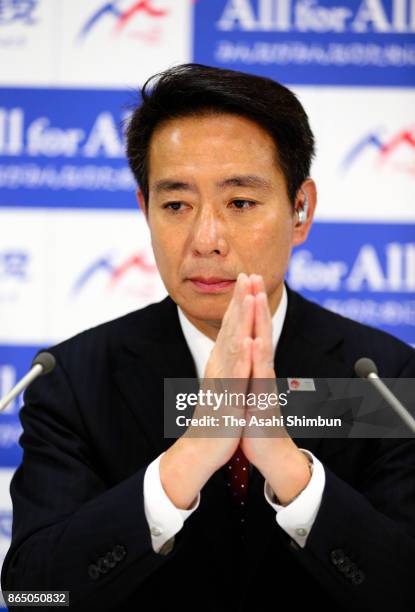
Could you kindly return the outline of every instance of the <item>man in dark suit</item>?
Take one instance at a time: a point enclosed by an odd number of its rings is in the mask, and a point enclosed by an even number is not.
[[[149,226],[157,264],[169,295],[162,301],[81,334],[51,349],[58,361],[54,372],[30,386],[22,412],[24,458],[10,485],[14,508],[12,544],[2,569],[2,589],[70,590],[71,610],[166,609],[220,611],[315,606],[322,610],[413,610],[412,561],[415,551],[415,514],[414,443],[412,439],[350,439],[249,436],[242,425],[232,436],[208,437],[192,424],[178,440],[164,438],[163,378],[234,379],[246,381],[246,391],[256,379],[299,378],[350,378],[355,361],[363,354],[377,362],[382,377],[414,377],[415,351],[392,337],[335,315],[301,298],[283,284],[292,247],[306,240],[316,203],[316,188],[309,175],[314,142],[304,110],[291,91],[267,79],[194,65],[170,69],[160,77],[151,92],[145,87],[142,104],[133,114],[127,133],[129,162],[140,186],[138,197]]]

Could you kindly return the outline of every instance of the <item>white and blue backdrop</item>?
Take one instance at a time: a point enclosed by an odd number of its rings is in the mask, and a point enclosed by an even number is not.
[[[312,174],[317,181],[319,196],[317,219],[307,243],[295,250],[288,276],[290,286],[336,312],[386,330],[415,346],[415,0],[0,0],[0,396],[6,393],[29,366],[36,351],[84,329],[162,298],[166,294],[153,261],[146,225],[135,204],[134,183],[125,159],[121,128],[132,104],[138,101],[138,88],[150,75],[172,65],[190,61],[242,70],[274,78],[293,88],[306,108],[317,140],[317,155]],[[18,415],[21,399],[0,415],[0,563],[9,545],[11,524],[10,479],[22,456],[18,441],[21,431]]]

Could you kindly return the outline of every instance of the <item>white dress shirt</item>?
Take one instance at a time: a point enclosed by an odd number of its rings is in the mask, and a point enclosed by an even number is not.
[[[304,449],[300,449],[309,457],[313,465],[311,479],[303,491],[288,505],[282,506],[277,503],[274,493],[267,481],[264,482],[264,492],[265,500],[274,508],[276,521],[281,528],[285,530],[300,547],[304,547],[309,533],[312,527],[320,506],[325,484],[325,473],[323,465],[313,454]],[[155,552],[159,551],[182,527],[186,518],[196,511],[200,503],[200,492],[192,508],[185,510],[177,508],[171,501],[165,492],[160,481],[159,464],[162,453],[148,466],[144,478],[144,508],[151,535],[152,545]],[[209,356],[214,344],[212,340],[197,329],[187,318],[178,306],[178,314],[183,333],[192,355],[199,380],[203,378]],[[284,285],[280,303],[272,319],[272,341],[274,356],[285,318],[287,306],[287,293]]]

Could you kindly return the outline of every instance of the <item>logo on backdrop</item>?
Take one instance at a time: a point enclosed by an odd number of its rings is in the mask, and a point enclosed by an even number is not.
[[[18,23],[26,25],[32,25],[36,23],[35,12],[39,4],[39,0],[0,0],[0,26],[9,25],[14,23]]]
[[[285,32],[289,31],[322,33],[329,32],[355,32],[361,34],[372,32],[382,33],[389,32],[397,33],[410,32],[415,32],[415,8],[412,0],[365,0],[353,1],[333,6],[331,2],[316,0],[227,0],[221,3],[223,8],[215,25],[219,30],[226,31],[237,29],[243,31],[262,31]]]
[[[35,26],[39,23],[38,8],[40,4],[40,0],[0,0],[0,49],[4,49],[7,51],[14,48],[20,48],[26,45],[33,31]]]
[[[76,96],[69,90],[23,90],[4,90],[0,110],[0,189],[8,190],[7,199],[8,205],[45,206],[84,206],[110,206],[133,207],[135,203],[134,195],[135,183],[126,161],[122,125],[128,117],[127,103],[131,101],[124,91],[76,91]]]
[[[383,329],[400,337],[410,343],[415,343],[415,243],[413,239],[413,225],[351,224],[340,224],[316,223],[305,247],[295,250],[291,259],[287,280],[291,287],[327,308],[352,319]],[[390,238],[395,234],[397,239]]]
[[[30,304],[30,316],[26,318],[25,323],[32,318],[33,313],[37,311],[37,304],[33,303],[33,288],[39,281],[39,272],[34,263],[42,261],[37,259],[34,249],[23,249],[19,247],[0,248],[0,390],[0,396],[7,394],[13,386],[16,376],[14,365],[10,363],[7,347],[11,342],[15,342],[15,332],[21,333],[23,327],[21,319],[21,309],[23,304]],[[21,218],[17,216],[14,223],[9,220],[7,215],[3,230],[4,237],[7,241],[10,235],[11,228],[16,227],[15,233],[18,234]],[[7,345],[2,349],[1,343]],[[2,433],[0,430],[0,446]]]
[[[350,170],[360,159],[365,153],[374,151],[376,155],[374,161],[378,168],[385,165],[389,168],[399,171],[405,172],[415,176],[415,127],[405,129],[401,130],[389,136],[384,136],[384,130],[374,130],[366,134],[356,142],[346,154],[340,166],[341,171],[346,172]]]
[[[139,39],[149,43],[157,43],[161,35],[161,31],[157,22],[169,12],[164,8],[160,8],[154,0],[141,0],[133,2],[122,0],[115,0],[112,2],[106,2],[101,6],[90,16],[82,27],[78,35],[78,41],[82,41],[98,26],[104,22],[112,24],[111,33],[113,36],[117,36],[125,32],[128,25],[134,25],[135,22],[144,23],[137,18],[151,18],[152,25],[144,29],[128,29],[128,37]]]
[[[281,82],[298,84],[319,83],[323,84],[402,85],[408,86],[412,83],[411,72],[415,65],[415,3],[411,0],[352,0],[333,3],[329,0],[222,0],[217,2],[198,2],[195,7],[194,50],[194,61],[243,70],[276,78]]]
[[[100,112],[94,119],[93,124],[86,129],[73,126],[64,128],[54,124],[49,116],[39,116],[33,119],[27,120],[25,109],[21,107],[10,108],[0,107],[0,155],[12,157],[23,155],[31,157],[55,157],[59,156],[70,158],[81,156],[85,158],[95,158],[102,155],[108,158],[121,158],[124,154],[124,148],[115,117],[111,112]]]
[[[116,291],[126,281],[130,292],[138,293],[142,297],[154,294],[153,281],[156,280],[158,273],[156,265],[148,261],[146,254],[136,253],[116,263],[113,256],[107,255],[98,258],[85,268],[78,277],[73,286],[71,293],[74,298],[90,284],[97,279],[105,279],[105,291]],[[147,286],[145,282],[137,283],[137,276],[142,278],[144,274],[144,278],[151,281]],[[131,273],[134,275],[130,278],[134,279],[132,283],[128,283]]]
[[[8,249],[0,250],[0,306],[9,306],[19,301],[22,297],[22,292],[27,286],[30,279],[29,274],[30,267],[32,262],[32,258],[28,251],[12,248]],[[7,330],[3,329],[3,333]]]
[[[0,281],[13,280],[21,281],[22,280],[26,280],[28,276],[29,258],[28,252],[17,249],[7,249],[0,252]]]
[[[315,257],[310,250],[302,249],[295,252],[291,258],[289,281],[293,288],[298,290],[327,291],[338,291],[343,290],[353,293],[364,291],[390,293],[413,293],[415,289],[415,243],[404,244],[398,243],[385,243],[381,254],[376,246],[369,243],[361,246],[351,262],[347,262],[343,259],[324,261]]]

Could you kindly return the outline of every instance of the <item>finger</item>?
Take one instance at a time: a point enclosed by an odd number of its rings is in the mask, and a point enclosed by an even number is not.
[[[266,293],[261,292],[255,296],[255,314],[254,337],[262,338],[265,349],[271,350],[272,344],[272,319],[269,307]]]
[[[252,360],[253,340],[250,336],[243,339],[243,356],[245,368],[243,372],[241,372],[241,378],[245,378],[249,379],[251,375],[252,371]]]
[[[264,348],[261,338],[255,338],[252,347],[252,369],[253,375],[250,381],[249,392],[253,394],[260,400],[260,404],[254,403],[247,412],[256,413],[260,412],[263,416],[270,411],[273,414],[278,412],[275,408],[275,404],[276,382],[273,362],[268,362],[264,357]],[[273,399],[268,406],[267,398],[269,394],[273,394]]]
[[[232,297],[224,314],[219,334],[222,336],[224,335],[229,327],[233,323],[235,315],[240,310],[240,304],[241,296],[244,291],[244,287],[247,283],[247,275],[243,273],[240,273],[236,280]]]
[[[248,380],[250,379],[252,371],[252,349],[253,339],[250,337],[245,337],[241,343],[241,347],[234,365],[231,372],[227,378],[231,379],[232,378],[238,379],[235,386],[232,382],[232,391],[236,393],[240,392],[244,392]],[[228,380],[226,380],[226,385],[230,384]]]
[[[242,302],[245,296],[250,293],[249,289],[250,283],[248,276],[242,272],[238,276],[235,285],[234,291],[228,308],[232,313],[236,310],[241,310]]]
[[[244,273],[240,273],[237,278],[234,291],[233,296],[225,313],[221,327],[221,337],[234,338],[238,339],[247,335],[252,336],[253,322],[249,322],[254,315],[250,313],[251,309],[249,305],[244,305],[245,297],[251,294],[251,283],[248,276]],[[243,318],[244,324],[243,334],[240,333],[240,326]]]
[[[261,284],[262,276],[261,276],[257,274],[251,274],[249,278],[250,278],[252,285],[252,291],[253,295],[255,295],[259,293],[262,289],[261,288]]]
[[[222,362],[228,362],[228,366],[224,368],[229,372],[231,377],[249,378],[251,371],[251,350],[246,347],[246,338],[249,346],[252,340],[255,308],[254,297],[248,292],[250,288],[250,283],[246,274],[241,273],[237,279],[237,285],[235,289],[233,303],[228,309],[223,320],[221,328],[216,341],[216,353],[221,356]]]
[[[237,290],[234,294],[236,301],[241,305],[243,301],[245,296],[252,293],[251,284],[252,286],[251,278],[245,273],[241,272],[238,276],[237,281]]]
[[[247,337],[252,338],[254,326],[255,303],[255,299],[253,295],[249,294],[244,297],[242,305],[241,314],[240,320],[237,329],[239,338],[243,339]]]
[[[254,339],[252,349],[252,367],[253,377],[256,379],[275,378],[274,363],[272,352],[269,351],[269,347],[265,346],[262,338],[258,337]]]
[[[230,355],[237,357],[244,352],[244,343],[247,339],[252,340],[253,329],[254,325],[255,299],[253,295],[246,295],[243,302],[242,308],[237,317],[233,315],[233,321],[234,325],[229,324],[227,331],[223,337],[223,344]]]
[[[255,302],[254,297],[251,293],[251,279],[245,274],[241,273],[241,280],[239,284],[238,291],[236,298],[240,302],[236,312],[232,313],[231,317],[233,318],[232,322],[229,326],[230,333],[232,333],[232,344],[238,347],[247,337],[252,338],[253,334],[255,309]]]
[[[251,378],[252,372],[252,351],[253,341],[252,337],[245,337],[242,342],[242,352],[235,375],[236,380],[237,378],[236,387],[232,385],[231,392],[237,394],[246,392],[246,382]],[[240,413],[240,408],[237,408],[238,412]],[[244,416],[240,414],[237,416]]]
[[[265,292],[265,283],[262,275],[257,274],[256,276],[257,278],[258,293],[262,291]]]

